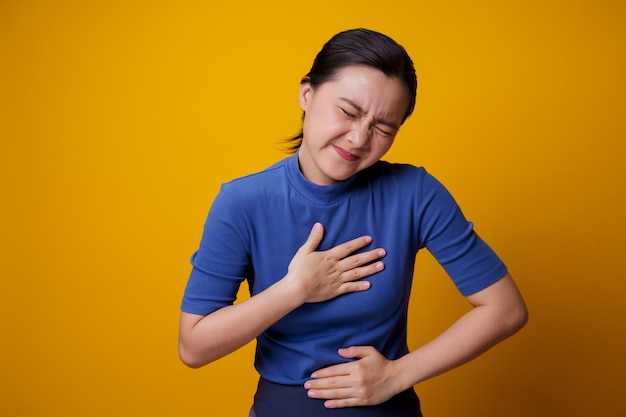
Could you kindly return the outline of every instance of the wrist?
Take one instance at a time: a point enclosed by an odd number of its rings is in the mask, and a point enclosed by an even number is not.
[[[292,274],[288,272],[285,276],[274,285],[284,298],[294,309],[306,303],[306,298],[304,289],[302,287],[300,280],[296,279]]]
[[[411,371],[410,364],[406,362],[408,362],[408,354],[398,359],[393,361],[392,361],[395,368],[395,377],[393,380],[396,385],[396,389],[398,393],[406,390],[410,388],[416,384],[415,378]]]

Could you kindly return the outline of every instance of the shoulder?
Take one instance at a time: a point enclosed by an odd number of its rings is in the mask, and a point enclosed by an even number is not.
[[[375,166],[379,176],[383,178],[396,178],[401,181],[408,181],[413,183],[424,189],[429,190],[445,189],[443,184],[423,166],[415,166],[410,164],[396,163],[392,163],[384,161],[379,161]]]
[[[228,181],[224,185],[235,188],[241,188],[258,186],[273,180],[283,175],[285,165],[288,158],[286,158],[260,171],[253,173]]]
[[[260,171],[231,180],[222,184],[221,192],[228,192],[237,195],[248,195],[261,193],[270,190],[284,180],[285,176],[285,167],[288,157]]]
[[[447,210],[456,205],[454,199],[445,186],[422,166],[415,166],[410,164],[394,163],[380,161],[371,167],[368,179],[374,190],[381,195],[390,200],[413,204],[419,213],[425,210],[431,212],[439,210]]]
[[[420,189],[424,186],[432,186],[433,182],[438,183],[427,171],[424,167],[401,163],[394,163],[381,160],[368,169],[368,180],[374,182],[378,182],[386,186],[391,186],[396,185],[403,188],[407,188]]]
[[[219,191],[213,200],[211,206],[209,213],[208,220],[214,219],[220,222],[224,222],[232,224],[239,224],[244,221],[248,214],[256,212],[260,204],[264,204],[273,199],[267,199],[270,194],[278,193],[281,186],[276,187],[282,180],[284,183],[284,167],[285,160],[278,162],[267,168],[260,171],[231,180],[222,184]]]
[[[265,204],[269,201],[275,201],[278,195],[285,192],[285,187],[287,182],[285,170],[286,161],[290,158],[286,158],[260,171],[231,180],[222,184],[219,192],[213,202],[212,206],[219,206],[223,208],[223,211],[231,211],[239,213],[258,209],[259,204]]]

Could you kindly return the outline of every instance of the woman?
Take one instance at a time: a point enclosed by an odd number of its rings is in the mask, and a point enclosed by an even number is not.
[[[251,416],[422,416],[413,385],[471,360],[522,327],[527,319],[526,307],[504,264],[476,234],[446,189],[422,168],[380,161],[415,105],[417,82],[412,62],[403,47],[381,33],[359,29],[339,33],[326,43],[299,87],[299,101],[304,113],[302,134],[295,138],[295,154],[261,172],[224,184],[209,213],[199,249],[192,258],[193,267],[182,304],[179,345],[181,359],[190,367],[200,367],[230,353],[257,338],[255,366],[261,376]],[[407,311],[416,252],[426,247],[440,263],[473,308],[436,339],[409,353],[406,340]],[[247,279],[252,296],[244,302],[233,304],[240,284]]]

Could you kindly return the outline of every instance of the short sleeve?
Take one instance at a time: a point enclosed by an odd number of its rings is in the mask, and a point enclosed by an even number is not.
[[[484,289],[498,280],[506,274],[507,268],[496,254],[480,237],[474,230],[473,223],[466,220],[461,210],[452,196],[444,186],[427,172],[423,179],[420,200],[423,204],[419,219],[420,237],[420,247],[426,247],[451,278],[458,289],[465,296],[470,295]]]
[[[239,287],[249,272],[250,258],[250,245],[244,216],[235,196],[228,190],[228,184],[224,184],[213,203],[206,220],[199,248],[191,257],[192,269],[183,297],[181,308],[184,312],[195,314],[206,315],[223,307],[234,303]]]

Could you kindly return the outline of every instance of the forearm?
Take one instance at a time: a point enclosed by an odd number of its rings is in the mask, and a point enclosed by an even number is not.
[[[241,303],[221,308],[205,317],[186,313],[181,314],[179,341],[179,353],[183,362],[191,367],[200,367],[232,352],[249,342],[290,312],[305,303],[325,301],[349,292],[362,291],[369,289],[369,282],[360,280],[383,269],[383,263],[374,261],[384,256],[385,252],[380,248],[354,254],[354,252],[371,243],[371,237],[363,236],[336,246],[326,251],[316,251],[323,237],[323,226],[317,223],[312,229],[308,239],[299,249],[289,265],[287,275],[265,290]]]
[[[404,389],[457,367],[475,358],[514,333],[521,327],[521,323],[516,325],[498,323],[499,319],[492,312],[488,311],[488,307],[475,307],[441,335],[427,344],[413,351],[397,361],[403,375],[399,379]]]
[[[303,303],[301,298],[287,280],[281,280],[264,291],[240,303],[222,308],[204,317],[182,313],[181,317],[179,341],[179,353],[182,360],[186,365],[196,368],[205,365],[234,351],[251,341],[273,324]]]
[[[485,290],[485,294],[468,297],[475,306],[437,338],[397,360],[399,390],[404,389],[457,367],[475,358],[519,330],[527,322],[527,311],[524,303],[512,280],[509,276],[505,276],[502,280],[494,284],[492,288]]]

